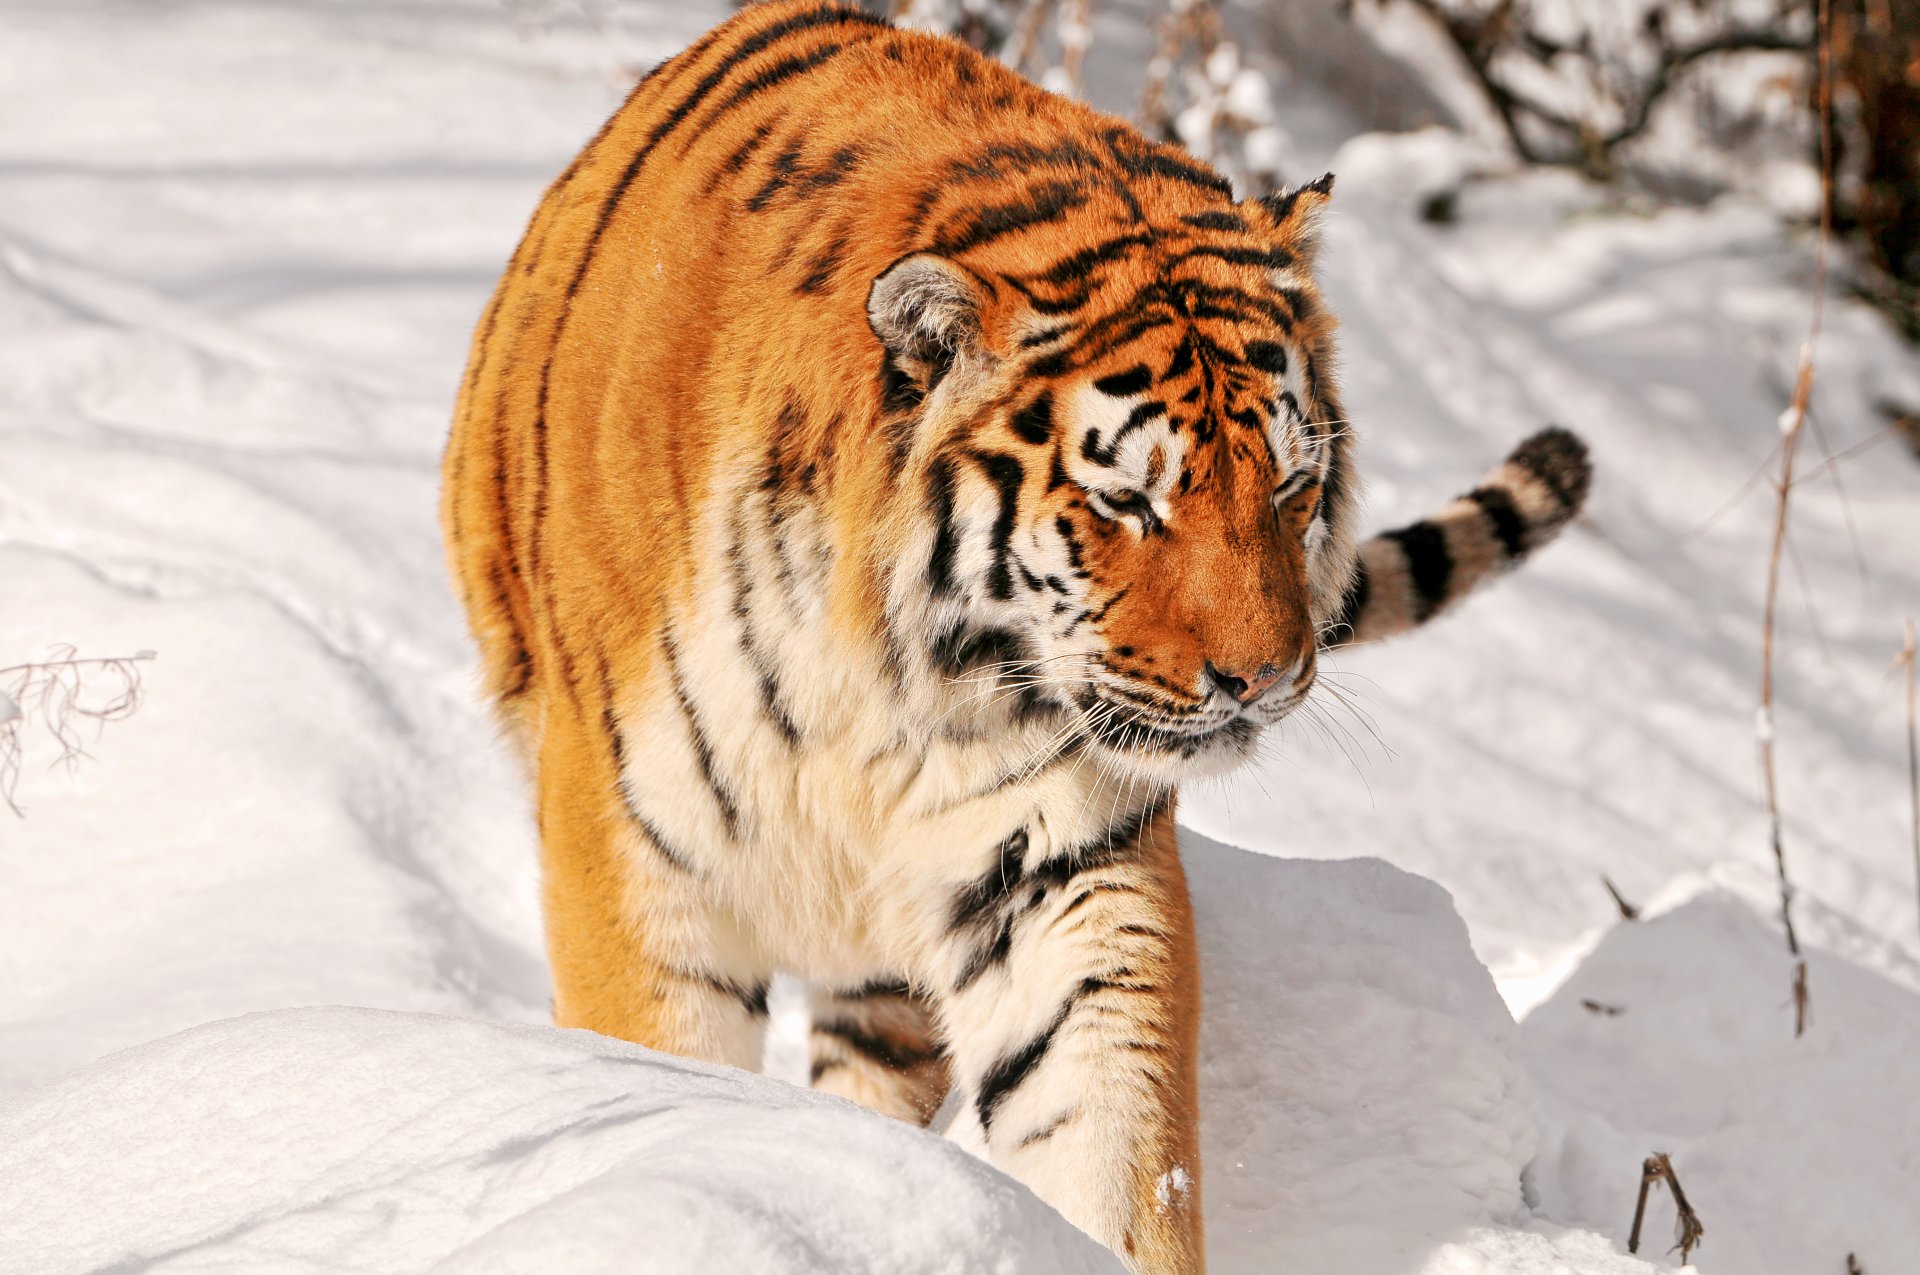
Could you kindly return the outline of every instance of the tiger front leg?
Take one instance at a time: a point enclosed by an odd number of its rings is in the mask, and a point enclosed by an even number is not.
[[[919,1125],[926,1125],[939,1109],[949,1087],[947,1065],[929,1004],[921,994],[898,978],[878,978],[856,986],[841,988],[814,987],[811,997],[812,1022],[810,1040],[812,1088],[844,1097],[878,1112]]]
[[[1024,830],[1008,838],[987,871],[953,895],[942,952],[946,970],[943,1012],[955,1080],[966,1102],[952,1130],[957,1138],[977,1147],[1144,1275],[1186,1275],[1204,1270],[1197,1143],[1196,1066],[1199,988],[1190,906],[1168,802],[1083,845],[1041,852]]]

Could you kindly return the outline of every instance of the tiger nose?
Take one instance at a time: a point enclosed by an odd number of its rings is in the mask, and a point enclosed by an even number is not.
[[[1223,669],[1209,662],[1205,666],[1209,681],[1241,704],[1248,704],[1257,699],[1281,680],[1282,671],[1270,664],[1259,668],[1239,671]]]

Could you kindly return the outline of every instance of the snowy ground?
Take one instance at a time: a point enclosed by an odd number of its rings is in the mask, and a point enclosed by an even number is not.
[[[589,1269],[644,1240],[651,1270],[690,1270],[697,1253],[760,1270],[1101,1270],[1105,1260],[1018,1187],[926,1136],[781,1087],[535,1026],[546,1013],[528,825],[517,778],[472,701],[469,646],[444,578],[433,515],[436,458],[469,327],[539,188],[616,102],[625,73],[685,44],[723,5],[622,6],[614,31],[517,31],[496,1],[0,0],[0,665],[67,643],[103,656],[153,648],[145,706],[70,776],[28,759],[21,821],[0,813],[0,1103],[0,1271],[167,1269]],[[1699,1269],[1738,1275],[1920,1270],[1920,974],[1899,710],[1885,674],[1903,615],[1920,611],[1920,467],[1890,442],[1821,474],[1800,491],[1781,643],[1781,778],[1815,1005],[1808,1037],[1794,1042],[1752,757],[1756,627],[1768,514],[1765,488],[1742,491],[1767,456],[1805,321],[1809,246],[1746,204],[1639,214],[1552,174],[1469,186],[1455,227],[1422,226],[1411,211],[1458,170],[1466,148],[1442,134],[1361,138],[1297,76],[1282,96],[1294,173],[1340,173],[1326,263],[1378,522],[1428,507],[1545,420],[1585,433],[1602,469],[1591,515],[1523,576],[1422,636],[1338,661],[1373,724],[1342,750],[1295,730],[1257,772],[1189,793],[1184,809],[1207,963],[1206,1122],[1210,1251],[1223,1272],[1617,1272],[1641,1157],[1668,1150],[1708,1228]],[[1920,363],[1850,302],[1830,310],[1815,415],[1834,451],[1868,437],[1878,400],[1920,403]],[[1096,27],[1095,72],[1146,47],[1120,13]],[[1619,926],[1601,872],[1651,915]],[[1662,1265],[1671,1204],[1656,1200],[1647,1255]]]

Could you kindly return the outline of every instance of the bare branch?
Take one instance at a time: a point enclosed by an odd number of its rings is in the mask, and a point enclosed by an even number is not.
[[[1628,1243],[1629,1254],[1638,1253],[1647,1200],[1650,1189],[1655,1183],[1664,1182],[1672,1192],[1676,1206],[1675,1247],[1685,1265],[1692,1250],[1702,1243],[1705,1229],[1686,1197],[1667,1153],[1655,1153],[1643,1162],[1641,1182]]]
[[[1797,447],[1805,428],[1815,373],[1815,352],[1822,324],[1831,231],[1830,199],[1823,198],[1808,337],[1801,346],[1792,397],[1778,424],[1782,435],[1780,476],[1776,482],[1776,516],[1769,559],[1761,636],[1761,681],[1756,733],[1786,944],[1793,961],[1792,991],[1796,1037],[1804,1034],[1809,1000],[1807,965],[1800,950],[1792,916],[1793,890],[1788,872],[1775,766],[1774,669],[1775,629],[1781,563],[1786,542]],[[1830,131],[1831,97],[1829,66],[1830,0],[1818,0],[1821,38],[1818,62],[1818,89],[1823,187],[1830,187],[1832,179]]]
[[[1718,56],[1767,52],[1809,53],[1815,46],[1814,36],[1770,27],[1732,27],[1684,44],[1675,44],[1662,21],[1649,23],[1640,34],[1652,43],[1652,70],[1642,75],[1606,58],[1586,33],[1572,43],[1544,35],[1529,26],[1527,7],[1512,0],[1502,0],[1481,11],[1452,0],[1405,0],[1428,18],[1453,48],[1497,118],[1517,158],[1528,164],[1575,167],[1594,175],[1606,175],[1616,168],[1616,150],[1645,133],[1658,107],[1696,64]],[[1551,106],[1514,85],[1500,70],[1503,59],[1519,58],[1546,70],[1570,57],[1579,59],[1601,91],[1619,107],[1620,120],[1609,129]],[[1559,146],[1542,146],[1530,133],[1529,127],[1559,138]]]
[[[1602,878],[1603,884],[1614,901],[1622,919],[1629,922],[1639,920],[1640,912],[1638,908],[1626,900],[1610,878],[1603,874]]]
[[[104,725],[133,715],[142,703],[140,664],[155,658],[150,650],[123,657],[78,657],[74,647],[58,647],[47,660],[0,667],[0,801],[18,817],[25,817],[16,797],[25,755],[25,731],[34,725],[43,730],[58,751],[53,763],[71,768],[88,755],[80,731],[90,721],[96,732]]]
[[[1916,649],[1914,620],[1908,619],[1905,626],[1905,645],[1900,659],[1905,669],[1907,740],[1909,759],[1909,778],[1912,840],[1916,877],[1916,890],[1920,893],[1920,714],[1916,708]]]

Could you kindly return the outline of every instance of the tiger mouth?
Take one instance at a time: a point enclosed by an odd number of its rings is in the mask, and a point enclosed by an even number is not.
[[[1176,728],[1133,705],[1096,692],[1088,696],[1086,733],[1091,739],[1118,753],[1144,753],[1190,760],[1223,748],[1243,750],[1250,746],[1264,728],[1264,724],[1242,714],[1232,715],[1212,725],[1185,729]]]

